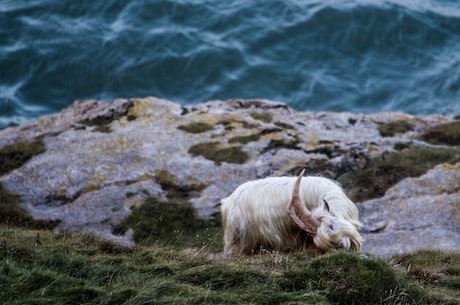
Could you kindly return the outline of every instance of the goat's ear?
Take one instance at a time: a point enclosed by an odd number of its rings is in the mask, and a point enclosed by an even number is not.
[[[328,213],[329,211],[330,213],[330,208],[328,202],[324,199],[323,198],[324,204],[324,206]]]

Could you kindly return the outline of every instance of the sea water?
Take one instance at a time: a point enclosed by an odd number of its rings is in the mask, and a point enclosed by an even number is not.
[[[0,0],[0,128],[18,124],[44,114],[57,112],[77,99],[97,99],[107,101],[117,98],[154,96],[185,104],[189,104],[218,99],[261,98],[282,101],[298,111],[346,111],[367,113],[385,111],[395,111],[416,114],[447,114],[460,113],[460,3],[455,0],[304,0],[266,1],[236,0],[232,1],[136,0],[79,1],[63,0]]]

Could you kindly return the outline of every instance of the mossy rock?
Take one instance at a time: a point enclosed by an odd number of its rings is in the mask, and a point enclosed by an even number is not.
[[[300,142],[297,136],[292,137],[294,138],[280,139],[275,139],[277,140],[272,139],[264,149],[263,151],[264,153],[271,150],[284,149],[300,150],[299,146],[298,146]]]
[[[269,112],[251,112],[250,115],[253,118],[257,120],[259,120],[265,123],[270,123],[273,119],[273,115]]]
[[[242,150],[240,146],[233,146],[224,148],[220,147],[221,145],[217,142],[209,142],[207,143],[202,143],[196,144],[190,147],[188,151],[191,155],[196,156],[202,156],[207,159],[214,161],[216,165],[220,165],[223,162],[239,164],[244,164],[250,157]]]
[[[237,143],[246,144],[250,142],[258,142],[261,137],[261,133],[255,133],[253,134],[252,134],[244,136],[239,136],[233,137],[229,139],[229,143]]]
[[[450,145],[454,146],[456,145],[460,145],[460,121],[456,121],[448,123],[442,124],[430,127],[424,134],[420,136],[420,139],[427,142],[431,144],[440,145]]]
[[[383,196],[388,189],[403,179],[409,177],[418,177],[437,165],[443,163],[449,163],[454,164],[460,161],[460,153],[458,149],[451,148],[428,147],[413,145],[401,147],[401,151],[384,155],[383,157],[369,160],[363,170],[353,172],[349,172],[338,177],[338,180],[347,191],[351,199],[355,201],[362,201]]]
[[[177,128],[186,132],[194,134],[198,133],[202,133],[213,129],[213,126],[205,122],[194,122],[187,125],[181,125],[177,127]]]
[[[377,128],[382,136],[385,137],[391,137],[395,135],[396,134],[401,134],[413,130],[413,124],[410,123],[404,120],[398,120],[400,121],[396,121],[378,124]]]

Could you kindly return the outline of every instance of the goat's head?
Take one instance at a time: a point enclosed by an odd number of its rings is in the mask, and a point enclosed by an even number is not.
[[[328,251],[334,249],[350,249],[359,252],[362,240],[355,226],[351,223],[343,218],[334,216],[330,211],[329,205],[327,201],[323,199],[324,207],[318,207],[324,209],[319,213],[312,214],[303,202],[299,192],[300,184],[305,170],[304,168],[298,177],[294,187],[292,198],[288,206],[288,213],[292,220],[303,230],[311,236],[316,247],[324,251]]]

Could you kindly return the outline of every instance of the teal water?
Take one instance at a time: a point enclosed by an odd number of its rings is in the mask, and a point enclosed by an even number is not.
[[[262,98],[283,101],[296,110],[325,110],[360,112],[397,111],[415,114],[460,113],[460,2],[452,0],[410,0],[388,1],[366,0],[327,1],[317,0],[256,1],[242,0],[229,1],[135,0],[128,1],[11,0],[0,0],[0,128],[21,123],[41,115],[57,112],[77,99],[95,98],[108,101],[120,97],[156,96],[185,104],[196,103],[216,99],[245,98]]]

